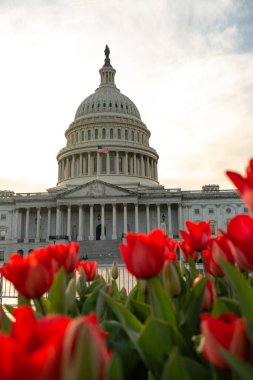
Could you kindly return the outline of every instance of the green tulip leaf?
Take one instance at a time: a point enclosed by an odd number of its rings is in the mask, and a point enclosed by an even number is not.
[[[151,309],[150,306],[144,303],[136,301],[137,300],[132,299],[131,302],[131,310],[136,317],[143,323],[144,323],[151,313]]]
[[[132,341],[133,342],[135,343],[143,327],[142,323],[126,308],[122,305],[123,304],[118,303],[109,296],[105,294],[104,293],[106,301],[109,306],[118,320],[122,325],[126,333]]]
[[[245,317],[247,322],[247,326],[249,337],[253,343],[253,310],[252,306],[253,302],[253,289],[249,287],[247,279],[237,270],[229,263],[222,260],[221,263],[222,267],[231,286],[237,294],[238,300],[241,306],[242,313]]]
[[[176,327],[176,319],[175,310],[171,300],[168,296],[158,279],[154,277],[147,280],[148,292],[150,299],[150,303],[152,312],[155,317],[160,318],[170,323],[174,327]]]
[[[222,348],[221,353],[224,358],[229,364],[230,368],[235,372],[240,380],[252,380],[253,378],[253,370],[252,365],[242,361],[233,355],[232,355],[227,351],[223,349]]]
[[[66,299],[65,295],[66,287],[66,275],[65,270],[62,266],[56,274],[54,280],[53,284],[49,292],[48,297],[48,298],[50,302],[50,312],[53,313],[59,313],[66,314]]]
[[[212,310],[212,316],[217,317],[221,316],[220,315],[233,312],[234,313],[239,317],[241,317],[241,310],[239,302],[235,300],[226,297],[222,297],[220,298],[216,298],[216,300],[214,302]]]
[[[177,350],[171,356],[171,357],[166,363],[163,370],[162,376],[162,380],[175,379],[191,380],[196,379],[200,379],[211,380],[212,378],[209,368],[204,367],[204,366],[195,360],[184,356],[180,356]]]
[[[113,354],[111,358],[107,369],[106,376],[106,380],[124,380],[124,376],[122,366],[121,360],[117,354]]]
[[[189,289],[186,298],[185,302],[181,310],[180,315],[180,330],[185,337],[190,341],[192,337],[198,333],[200,320],[200,315],[202,311],[203,296],[204,294],[207,279],[203,277],[196,285]]]
[[[66,309],[67,311],[71,309],[72,309],[75,304],[76,292],[76,282],[75,278],[72,278],[69,282],[65,293],[66,301]]]
[[[85,293],[87,289],[86,276],[84,269],[81,266],[80,269],[80,276],[78,277],[77,284],[77,291],[79,295],[80,298],[84,297]]]
[[[106,287],[104,281],[96,281],[96,284],[92,284],[87,290],[87,294],[86,294],[82,309],[82,314],[88,315],[90,312],[96,311],[97,303],[99,295],[101,290]],[[92,292],[90,292],[90,291],[92,288]]]
[[[141,333],[137,343],[140,348],[141,353],[146,365],[154,376],[158,379],[165,361],[170,353],[177,347],[180,349],[184,349],[184,342],[177,331],[167,322],[157,319],[150,317],[147,321]]]

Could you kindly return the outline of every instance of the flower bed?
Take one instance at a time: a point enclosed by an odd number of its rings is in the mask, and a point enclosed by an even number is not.
[[[219,237],[211,238],[210,222],[204,221],[197,224],[190,221],[186,222],[187,231],[179,231],[183,241],[179,242],[165,236],[163,230],[155,230],[148,234],[127,234],[125,243],[119,246],[127,269],[136,279],[136,284],[129,293],[117,285],[118,268],[115,262],[106,277],[98,275],[97,262],[79,262],[78,243],[61,244],[35,250],[24,258],[14,253],[5,265],[0,268],[0,274],[13,284],[18,293],[18,307],[8,305],[0,308],[0,380],[80,380],[106,380],[141,379],[154,380],[195,379],[216,380],[237,379],[248,380],[253,379],[253,294],[252,285],[253,255],[253,218],[248,215],[237,215],[228,223],[227,231],[220,231]],[[238,189],[249,210],[253,213],[253,160],[251,160],[245,177],[233,172],[227,173]],[[195,262],[201,257],[206,271],[199,276]],[[177,260],[177,249],[181,251],[189,265]]]

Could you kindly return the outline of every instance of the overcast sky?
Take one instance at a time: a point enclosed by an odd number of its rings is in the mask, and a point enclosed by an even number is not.
[[[224,189],[233,187],[223,174],[226,168],[243,172],[253,151],[253,1],[249,0],[70,0],[0,0],[0,123],[1,133],[0,156],[0,190],[10,189],[20,192],[44,191],[48,188],[54,187],[57,181],[57,168],[56,153],[66,145],[64,133],[72,121],[79,104],[99,86],[99,68],[103,65],[105,44],[109,44],[111,62],[116,71],[116,84],[121,92],[132,99],[139,110],[143,121],[151,132],[150,144],[159,154],[159,180],[166,188],[199,189],[205,184],[218,184]]]

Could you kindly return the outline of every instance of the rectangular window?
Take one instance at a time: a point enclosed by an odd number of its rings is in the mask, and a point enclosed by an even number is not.
[[[1,220],[6,220],[6,214],[1,214]]]
[[[4,251],[2,250],[0,250],[0,261],[3,262],[4,260]]]
[[[106,172],[106,161],[107,157],[103,155],[102,158],[102,166],[101,170],[104,175]]]
[[[210,214],[214,214],[214,209],[209,209],[208,212]]]
[[[200,214],[200,209],[194,209],[194,214]]]

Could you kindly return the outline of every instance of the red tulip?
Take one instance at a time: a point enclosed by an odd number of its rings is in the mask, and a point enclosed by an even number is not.
[[[27,298],[39,298],[46,292],[49,290],[52,284],[54,276],[53,262],[51,253],[51,247],[49,246],[44,249],[40,248],[33,251],[27,256],[23,258],[20,254],[14,254],[10,256],[10,259],[4,266],[0,267],[0,272],[5,278],[13,283],[18,292]]]
[[[235,172],[227,171],[226,173],[227,175],[237,188],[242,198],[247,206],[252,213],[253,211],[253,159],[251,159],[248,166],[246,170],[246,176],[244,177],[241,175]]]
[[[120,248],[123,260],[124,261],[129,272],[137,278],[148,278],[153,277],[159,274],[163,266],[164,260],[165,239],[166,237],[163,230],[157,229],[148,234],[138,233],[128,233],[126,237],[126,244],[120,244]]]
[[[14,316],[16,320],[12,325],[11,331],[10,335],[0,334],[0,378],[4,380],[12,380],[16,379],[27,380],[54,380],[60,378],[60,370],[63,340],[65,332],[72,318],[61,316],[47,316],[36,322],[33,310],[27,306],[23,306],[14,310]]]
[[[215,288],[213,283],[209,278],[206,283],[206,285],[203,298],[202,306],[202,310],[205,311],[211,310],[215,299],[216,297],[216,293]],[[195,278],[193,282],[193,286],[195,286],[204,276],[205,275],[201,274],[199,276]]]
[[[91,313],[88,315],[74,319],[69,326],[64,340],[63,353],[65,359],[64,362],[63,370],[65,374],[65,379],[71,378],[76,379],[85,378],[85,375],[82,362],[79,359],[79,365],[78,367],[76,358],[83,357],[85,362],[85,357],[90,358],[86,362],[86,366],[92,369],[92,379],[103,380],[106,378],[106,370],[110,357],[110,353],[105,344],[105,341],[107,334],[100,329],[97,317],[95,313]],[[83,346],[80,345],[80,338],[82,340]]]
[[[231,242],[230,244],[232,252],[236,262],[238,263],[240,267],[249,270],[253,270],[253,257],[252,253],[253,241],[253,218],[247,215],[238,215],[231,219],[227,227],[227,232],[225,235]]]
[[[201,251],[207,248],[208,241],[211,239],[211,234],[210,221],[206,222],[204,221],[197,223],[192,222],[190,221],[186,221],[186,223],[185,223],[187,227],[189,232],[184,231],[180,229],[180,233],[186,244],[190,246],[193,251]]]
[[[223,348],[228,351],[233,355],[240,359],[244,357],[247,340],[246,335],[246,321],[242,318],[238,318],[234,313],[229,313],[216,318],[208,314],[202,314],[200,328],[203,339],[203,354],[207,359],[220,368],[227,368],[229,367],[227,363],[220,353],[220,349]]]
[[[80,262],[78,268],[77,268],[80,274],[81,272],[81,268],[83,268],[86,276],[86,279],[88,282],[93,281],[96,279],[97,275],[98,264],[96,261],[92,262],[91,261],[87,261],[85,262]]]
[[[225,275],[220,265],[220,258],[233,264],[234,264],[234,259],[231,247],[231,243],[225,235],[221,235],[209,241],[209,248],[203,252],[206,270],[207,272],[216,277]]]
[[[171,251],[166,252],[164,254],[165,260],[167,260],[175,263],[176,261],[177,263],[178,258],[176,253]]]
[[[184,240],[183,242],[179,244],[181,251],[185,260],[188,261],[189,257],[190,257],[195,261],[196,261],[200,258],[199,257],[200,252],[192,249],[192,247]]]
[[[58,267],[64,267],[66,271],[66,272],[70,273],[76,269],[80,261],[78,253],[79,251],[79,244],[75,242],[71,242],[66,245],[62,244],[58,244],[53,246],[53,255]]]
[[[178,247],[179,244],[180,243],[172,238],[168,238],[165,240],[165,244],[166,248],[168,248],[169,251],[174,252],[175,252],[177,247]]]

